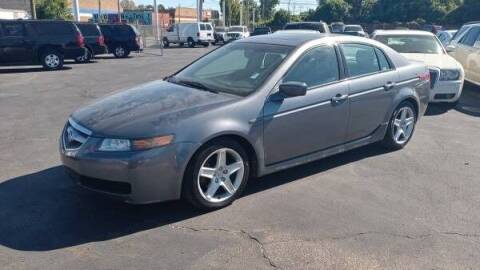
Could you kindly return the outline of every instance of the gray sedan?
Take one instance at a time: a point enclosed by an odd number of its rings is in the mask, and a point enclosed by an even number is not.
[[[185,198],[195,206],[205,209],[213,209],[226,206],[240,196],[249,179],[278,171],[375,142],[381,141],[385,146],[395,149],[403,148],[412,137],[417,121],[425,112],[429,96],[429,71],[423,64],[409,61],[388,47],[378,42],[360,37],[326,35],[308,31],[281,32],[244,39],[217,49],[163,80],[151,82],[100,100],[73,113],[66,124],[60,139],[60,150],[62,162],[73,179],[82,186],[93,190],[115,195],[131,203],[146,203]]]

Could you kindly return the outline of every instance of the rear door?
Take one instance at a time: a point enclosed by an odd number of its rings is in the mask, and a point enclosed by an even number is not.
[[[28,37],[25,25],[21,22],[7,21],[9,22],[2,22],[2,36],[0,39],[0,47],[2,51],[2,58],[0,61],[4,63],[28,62],[32,62],[33,48],[33,41]]]
[[[377,48],[369,45],[356,43],[346,43],[340,45],[342,50],[349,80],[350,118],[347,137],[347,141],[351,141],[367,137],[376,131],[383,123],[387,114],[392,106],[394,94],[396,90],[395,84],[398,78],[397,74],[384,52]]]

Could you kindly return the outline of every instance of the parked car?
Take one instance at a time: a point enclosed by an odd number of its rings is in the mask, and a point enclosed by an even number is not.
[[[127,58],[132,51],[143,51],[143,44],[141,36],[137,29],[133,25],[125,24],[100,24],[99,26],[102,33],[104,37],[104,41],[107,46],[109,52],[114,54],[115,58]]]
[[[231,26],[228,31],[227,34],[227,40],[225,41],[229,42],[245,38],[249,37],[250,35],[248,28],[245,26]]]
[[[228,28],[226,27],[215,27],[214,32],[214,41],[213,43],[214,45],[220,43],[225,43],[226,39],[227,41],[227,36]]]
[[[480,21],[474,21],[472,22],[468,22],[463,25],[455,34],[452,38],[449,44],[450,45],[456,45],[459,41],[466,33],[472,26],[480,24]]]
[[[426,31],[404,30],[386,30],[382,31],[376,31],[372,38],[389,46],[410,60],[421,61],[425,63],[429,68],[431,76],[431,81],[430,102],[457,102],[461,95],[464,82],[464,70],[461,64],[452,57],[447,54],[444,48],[434,34]]]
[[[215,42],[213,27],[210,23],[178,23],[170,26],[167,30],[163,39],[163,43],[164,47],[169,47],[171,43],[178,44],[183,47],[186,42],[189,47],[194,47],[198,44],[205,46],[209,46],[211,42]]]
[[[453,43],[446,47],[448,51],[449,51],[450,55],[462,64],[465,71],[465,79],[472,83],[480,86],[480,22],[476,23],[470,24],[469,23],[468,28],[458,41],[454,45]]]
[[[76,23],[76,25],[79,29],[84,37],[85,43],[85,54],[76,58],[75,61],[82,63],[89,62],[97,55],[102,54],[106,54],[108,51],[107,47],[105,43],[104,37],[98,25],[91,23]]]
[[[333,33],[343,33],[345,26],[346,25],[342,22],[332,22],[330,26],[332,34]]]
[[[444,31],[439,31],[437,34],[438,39],[439,39],[444,47],[448,46],[453,37],[458,30],[446,30]]]
[[[363,37],[368,37],[368,34],[366,33],[361,25],[345,25],[344,30],[342,33],[348,35],[358,36]]]
[[[62,68],[64,63],[64,59],[74,59],[85,54],[84,42],[84,38],[78,28],[72,22],[66,21],[42,20],[0,20],[0,65],[8,65],[41,64],[47,70],[54,70]]]
[[[263,35],[267,34],[271,34],[272,32],[271,28],[269,27],[256,27],[252,33],[251,32],[251,36]]]
[[[325,22],[296,22],[294,23],[288,23],[285,25],[283,30],[312,30],[317,31],[321,33],[330,33],[330,30],[328,26]]]
[[[131,203],[146,203],[184,198],[199,208],[212,209],[226,206],[240,196],[250,178],[268,174],[379,141],[390,149],[400,149],[406,146],[412,137],[417,123],[427,108],[429,89],[429,71],[423,63],[409,61],[388,47],[376,41],[358,37],[321,35],[312,31],[283,31],[275,34],[258,36],[236,41],[207,54],[186,67],[161,81],[154,81],[102,99],[73,113],[67,122],[60,139],[61,161],[75,182],[90,189],[115,195]]]

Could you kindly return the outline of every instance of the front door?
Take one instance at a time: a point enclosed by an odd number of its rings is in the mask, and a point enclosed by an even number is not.
[[[32,47],[30,43],[26,40],[26,31],[23,23],[19,22],[4,22],[1,24],[2,30],[2,35],[0,35],[0,49],[2,52],[0,62],[6,63],[27,62],[31,62],[32,54]]]
[[[344,56],[350,83],[349,90],[350,112],[350,119],[347,137],[347,141],[352,141],[367,137],[377,130],[383,123],[392,106],[398,78],[397,72],[393,69],[386,55],[379,49],[369,45],[359,44],[340,44]]]
[[[303,156],[341,144],[345,141],[348,118],[348,82],[339,82],[340,76],[337,54],[333,46],[321,46],[309,50],[296,62],[283,78],[282,82],[303,82],[307,84],[308,90],[305,96],[287,98],[279,100],[274,97],[279,93],[274,93],[267,101],[264,108],[264,142],[265,162],[267,166],[291,159]]]

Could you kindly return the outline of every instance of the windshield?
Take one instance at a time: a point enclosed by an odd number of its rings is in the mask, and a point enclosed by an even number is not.
[[[175,83],[189,82],[184,84],[201,86],[202,90],[208,90],[214,92],[222,92],[242,96],[246,96],[257,90],[274,70],[278,67],[295,47],[266,44],[239,42],[222,47],[203,57],[186,68],[167,81]]]
[[[243,27],[231,27],[229,30],[229,32],[243,32]]]
[[[352,31],[363,31],[362,27],[360,26],[346,26],[344,30],[345,32]]]
[[[387,45],[393,49],[400,53],[410,53],[433,54],[443,54],[444,52],[441,45],[434,36],[426,36],[416,35],[418,36],[410,35],[390,35],[388,36],[377,36],[375,39]]]
[[[324,29],[322,24],[318,23],[294,23],[292,24],[287,24],[284,28],[284,30],[313,30],[323,32],[325,32],[325,29]]]

